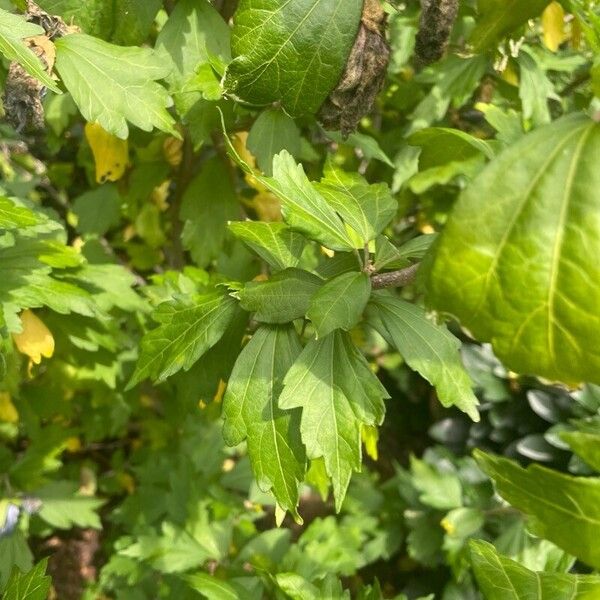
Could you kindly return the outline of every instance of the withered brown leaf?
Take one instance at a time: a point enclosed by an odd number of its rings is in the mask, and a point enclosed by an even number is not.
[[[371,112],[377,96],[383,85],[390,58],[390,48],[386,40],[387,16],[379,0],[365,0],[361,21],[355,43],[348,58],[345,70],[339,82],[321,107],[318,117],[326,129],[339,130],[344,137],[355,130],[362,117]]]

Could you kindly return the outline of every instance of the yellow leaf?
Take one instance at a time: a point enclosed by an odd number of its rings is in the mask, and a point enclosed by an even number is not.
[[[251,205],[254,210],[261,221],[268,222],[277,222],[282,221],[281,206],[281,202],[275,195],[267,191],[259,192],[252,200]]]
[[[7,423],[17,423],[19,419],[19,415],[17,410],[12,401],[10,394],[7,392],[0,392],[0,421]]]
[[[547,6],[542,15],[543,42],[551,52],[556,52],[560,46],[566,39],[565,24],[565,15],[564,10],[559,2],[553,1]]]
[[[361,436],[367,455],[375,461],[379,460],[378,459],[378,447],[379,433],[377,428],[372,426],[363,426],[361,429]]]
[[[443,529],[450,535],[452,535],[456,532],[456,528],[454,524],[446,517],[441,520],[440,524]]]
[[[68,452],[75,453],[81,450],[82,445],[80,440],[77,436],[73,436],[65,439],[65,448]]]
[[[151,194],[151,200],[157,207],[161,212],[165,212],[169,207],[168,199],[171,180],[166,180],[158,186],[154,188]]]
[[[227,385],[221,378],[219,381],[218,388],[212,401],[217,403],[221,402],[225,392]]]
[[[168,164],[174,167],[178,167],[181,163],[183,158],[183,140],[172,137],[165,138],[163,145],[163,154]]]
[[[40,364],[42,356],[48,358],[52,356],[54,352],[55,344],[52,334],[43,322],[30,310],[26,310],[21,313],[20,318],[22,326],[22,332],[18,334],[13,334],[13,339],[19,352],[30,357],[31,361],[36,364]]]
[[[501,75],[502,79],[511,85],[518,87],[520,82],[519,81],[519,75],[510,61],[504,70]]]
[[[128,141],[116,137],[106,131],[97,123],[87,123],[85,127],[85,134],[94,156],[96,167],[96,182],[103,183],[107,181],[117,181],[122,177],[128,165]]]
[[[253,154],[248,150],[246,145],[249,133],[246,131],[238,132],[232,136],[232,144],[234,148],[243,161],[247,164],[254,169],[256,168],[256,160]]]

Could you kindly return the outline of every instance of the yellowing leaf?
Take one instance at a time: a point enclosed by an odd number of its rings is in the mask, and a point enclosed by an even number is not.
[[[128,141],[124,140],[112,135],[105,130],[97,123],[87,123],[85,127],[85,134],[94,156],[96,167],[96,182],[101,183],[109,181],[117,181],[122,177],[128,164]]]
[[[183,140],[172,137],[165,138],[163,145],[163,154],[168,164],[174,167],[176,167],[181,164],[183,156]]]
[[[379,432],[377,428],[372,426],[367,425],[363,425],[361,429],[361,438],[365,448],[366,453],[372,460],[377,461],[378,459],[378,448]]]
[[[41,320],[30,310],[25,310],[20,316],[22,327],[22,332],[18,334],[13,334],[13,339],[19,352],[30,357],[31,361],[36,364],[40,364],[42,356],[48,358],[53,355],[55,346],[54,339],[51,332]]]
[[[564,10],[558,2],[554,1],[547,6],[542,15],[543,41],[547,48],[552,52],[556,52],[560,46],[566,39],[565,24],[565,15]]]
[[[270,192],[266,191],[258,194],[254,197],[251,204],[260,220],[266,222],[278,222],[282,221],[281,204],[280,200],[273,194]]]
[[[0,392],[0,422],[11,423],[17,423],[19,419],[19,415],[17,410],[12,401],[10,394],[7,392]]]

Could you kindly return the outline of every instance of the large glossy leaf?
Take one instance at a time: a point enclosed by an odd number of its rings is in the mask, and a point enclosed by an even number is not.
[[[327,473],[332,480],[337,511],[340,510],[352,472],[361,469],[361,429],[363,425],[378,425],[382,422],[385,410],[383,399],[389,396],[347,334],[337,331],[321,339],[312,341],[307,345],[286,376],[284,382],[285,386],[279,400],[279,406],[283,409],[302,408],[301,433],[309,459],[324,458]]]
[[[227,72],[226,85],[229,91],[244,101],[257,105],[266,105],[277,101],[292,115],[310,114],[316,112],[340,79],[357,33],[363,6],[363,0],[295,0],[282,2],[278,0],[241,0],[234,21],[232,44],[234,59]]]
[[[166,109],[172,103],[167,91],[156,81],[170,74],[172,65],[147,48],[116,46],[84,34],[71,34],[57,40],[56,68],[82,114],[90,122],[97,122],[107,131],[123,139],[128,137],[127,121],[148,132],[154,127],[177,135],[173,127],[174,121]]]
[[[255,221],[231,222],[228,227],[236,237],[244,242],[272,267],[279,269],[297,266],[306,242],[305,238],[282,223],[270,223]]]
[[[600,546],[597,541],[600,537],[600,479],[569,476],[534,464],[525,469],[510,460],[476,451],[474,456],[483,470],[494,480],[498,493],[515,507],[530,516],[529,527],[537,535],[551,541],[571,554],[596,568],[600,567]]]
[[[302,317],[306,314],[312,297],[322,284],[322,280],[315,275],[300,269],[290,268],[275,274],[269,281],[247,283],[238,293],[242,308],[250,312],[255,312],[255,320],[267,323],[286,323]]]
[[[386,294],[376,294],[369,305],[368,310],[369,321],[400,353],[410,368],[418,372],[435,387],[441,403],[447,407],[455,405],[476,421],[480,420],[477,409],[478,401],[472,390],[472,382],[461,361],[459,352],[460,341],[449,332],[445,325],[439,325],[429,318],[424,310],[418,306]]]
[[[186,301],[177,298],[161,303],[152,316],[160,325],[146,334],[141,341],[141,352],[135,372],[129,384],[129,388],[147,377],[160,382],[182,369],[187,370],[207,351],[219,341],[235,315],[237,302],[222,292],[216,292],[200,296],[192,301]]]
[[[470,545],[471,559],[477,581],[487,600],[548,600],[589,600],[600,596],[600,577],[593,575],[574,575],[562,573],[538,572],[530,570],[517,562],[499,554],[492,544],[479,540],[471,540]]]
[[[352,272],[343,274],[329,281],[313,296],[307,314],[311,320],[319,337],[324,337],[336,329],[350,330],[359,320],[368,302],[371,291],[371,283],[368,275],[361,272]]]
[[[300,438],[300,410],[284,411],[278,407],[277,400],[283,386],[283,378],[302,350],[299,338],[293,326],[276,327],[262,326],[257,331],[238,357],[229,381],[223,402],[224,438],[229,445],[237,445],[247,438],[248,450],[255,478],[263,491],[272,491],[280,507],[291,512],[296,520],[300,520],[297,510],[299,484],[303,480],[305,471],[305,451]]]
[[[595,158],[600,151],[600,127],[582,115],[572,115],[527,135],[496,158],[476,179],[459,200],[436,247],[429,283],[429,300],[435,308],[452,313],[481,341],[491,341],[497,354],[511,369],[572,383],[583,381],[600,382],[600,311],[600,208],[597,197],[600,180]]]
[[[23,38],[45,34],[43,28],[35,24],[28,22],[22,17],[0,9],[0,54],[10,61],[16,61],[30,74],[56,93],[61,93],[55,82],[46,72],[44,66],[38,57],[23,43]]]
[[[323,179],[315,187],[331,207],[335,209],[345,222],[349,225],[360,235],[363,245],[372,240],[386,227],[395,215],[398,209],[398,204],[385,183],[369,184],[359,173],[349,173],[342,170],[329,163],[325,169]]]

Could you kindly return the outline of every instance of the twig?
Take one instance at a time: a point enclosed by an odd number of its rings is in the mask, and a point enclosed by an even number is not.
[[[169,213],[171,224],[171,242],[168,254],[168,260],[169,266],[173,269],[181,269],[185,264],[185,256],[181,238],[184,225],[180,218],[180,212],[185,192],[193,176],[193,148],[191,140],[186,132],[183,145],[183,156],[176,181],[176,186],[173,198],[170,206]]]
[[[415,281],[418,270],[421,263],[417,263],[401,270],[374,275],[371,277],[372,289],[380,289],[398,287],[403,287],[411,284]]]

